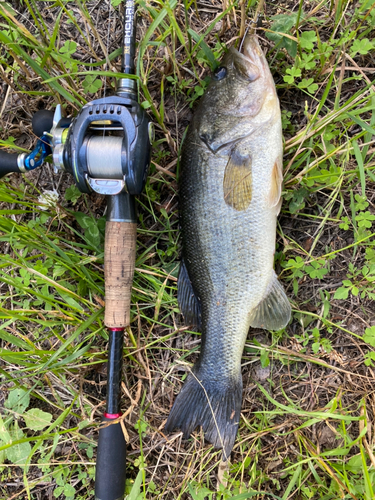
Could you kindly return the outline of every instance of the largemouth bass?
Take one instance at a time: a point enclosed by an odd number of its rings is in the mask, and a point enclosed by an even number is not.
[[[175,402],[166,425],[166,430],[181,429],[187,438],[198,425],[202,426],[206,439],[217,448],[223,448],[224,459],[228,458],[233,447],[239,424],[242,396],[241,358],[249,327],[278,330],[286,326],[290,318],[291,307],[273,269],[276,233],[276,220],[281,204],[282,178],[282,132],[280,108],[273,79],[265,57],[255,35],[244,39],[242,54],[232,47],[223,59],[204,95],[189,127],[182,153],[179,197],[183,252],[178,284],[178,301],[186,322],[197,325],[203,334],[200,355]]]

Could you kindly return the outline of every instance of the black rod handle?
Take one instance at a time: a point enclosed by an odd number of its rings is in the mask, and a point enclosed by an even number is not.
[[[95,488],[95,500],[123,500],[125,493],[126,467],[126,443],[120,422],[113,423],[115,415],[111,415],[112,419],[108,416],[104,416],[101,428],[99,432],[96,467]]]
[[[106,414],[120,414],[120,408],[121,387],[122,369],[123,347],[124,328],[108,328],[109,338],[107,373],[107,387],[106,410]]]

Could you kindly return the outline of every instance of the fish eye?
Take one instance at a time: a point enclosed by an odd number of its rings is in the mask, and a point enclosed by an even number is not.
[[[215,80],[222,80],[227,75],[227,71],[226,67],[222,66],[221,66],[217,68],[216,69],[214,72],[214,76]]]

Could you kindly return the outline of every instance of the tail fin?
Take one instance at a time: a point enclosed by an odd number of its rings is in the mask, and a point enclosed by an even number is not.
[[[241,374],[236,378],[230,378],[220,381],[201,379],[198,369],[196,373],[192,372],[188,375],[187,379],[181,391],[176,398],[165,427],[166,431],[170,432],[177,428],[183,430],[184,438],[188,438],[197,426],[201,425],[205,434],[205,438],[217,448],[223,448],[224,461],[228,459],[235,441],[239,422],[242,399],[242,381]]]

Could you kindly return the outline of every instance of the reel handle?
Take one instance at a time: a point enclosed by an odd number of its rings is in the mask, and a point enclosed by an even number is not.
[[[26,160],[28,156],[28,153],[23,153],[19,154],[15,153],[8,153],[0,150],[0,178],[10,173],[19,172],[24,173],[34,168],[27,163]],[[54,112],[47,110],[39,110],[33,115],[32,124],[33,132],[37,137],[42,138],[45,132],[49,132],[52,129]]]
[[[130,323],[130,311],[131,295],[135,264],[137,224],[132,222],[124,222],[106,221],[105,244],[104,262],[105,274],[105,325],[109,328],[127,327]]]

